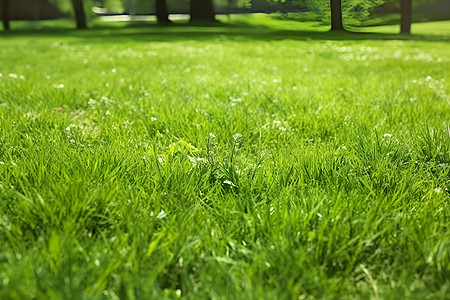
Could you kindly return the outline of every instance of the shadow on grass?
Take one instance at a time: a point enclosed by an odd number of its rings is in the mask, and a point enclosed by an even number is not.
[[[16,37],[45,38],[73,37],[81,42],[96,43],[127,42],[140,42],[201,41],[208,41],[227,40],[244,42],[259,41],[294,40],[393,40],[443,42],[450,41],[450,35],[429,35],[417,34],[407,35],[380,33],[340,32],[317,31],[302,29],[278,29],[259,24],[258,25],[242,23],[229,24],[217,22],[210,24],[178,24],[160,25],[150,22],[129,22],[124,24],[115,23],[96,25],[87,30],[78,30],[67,28],[20,29],[8,32],[0,32],[0,39],[6,39]]]

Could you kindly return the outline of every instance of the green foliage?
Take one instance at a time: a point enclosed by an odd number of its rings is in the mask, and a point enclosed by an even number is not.
[[[421,5],[430,4],[436,2],[436,0],[412,0],[412,3],[413,7],[420,7]],[[389,3],[393,3],[400,7],[400,1],[398,0],[386,0],[383,2]]]
[[[364,0],[342,0],[342,9],[344,24],[353,25],[361,24],[370,18],[374,9],[386,3],[394,3],[399,6],[400,1],[394,0],[372,0],[368,1]],[[298,0],[295,2],[304,7],[306,11],[296,15],[295,18],[301,21],[320,21],[326,24],[330,23],[331,14],[330,11],[330,0]],[[413,0],[413,7],[419,7],[422,5],[435,2],[435,0]],[[270,0],[273,2],[286,2],[279,0]]]
[[[55,4],[60,10],[66,13],[70,13],[73,14],[73,8],[71,2],[71,0],[50,0],[50,2]]]
[[[55,4],[62,12],[69,14],[73,16],[74,14],[73,8],[71,0],[49,0],[50,2]],[[85,8],[85,12],[87,16],[91,16],[93,15],[92,8],[95,4],[95,0],[83,0],[84,8]],[[106,0],[108,1],[106,2],[110,1],[112,0]]]
[[[0,36],[0,103],[0,299],[434,299],[446,299],[450,286],[450,193],[450,105],[448,37],[415,36],[400,41],[398,35],[349,34],[329,35],[325,26],[310,25],[255,16],[249,19],[255,26],[242,25],[243,18],[232,16],[234,26],[194,27],[131,26],[123,23],[96,26],[88,31],[49,31],[21,30]],[[449,28],[450,22],[418,24],[414,30],[433,33],[438,28]],[[37,22],[25,23],[18,22],[17,26],[34,26]],[[62,22],[44,24],[61,27]]]
[[[125,5],[122,0],[105,0],[103,6],[103,8],[107,9],[109,12],[122,13],[124,12]],[[147,1],[149,2],[151,0]]]
[[[355,0],[343,0],[343,18],[345,18],[347,22],[352,20],[361,21],[368,19],[373,9],[385,3],[385,0],[373,0],[369,1]]]
[[[385,0],[374,0],[370,1],[362,0],[342,0],[342,4],[343,16],[345,23],[351,23],[363,21],[367,19],[370,15],[373,9],[379,6],[385,2]],[[305,6],[308,11],[312,12],[316,14],[315,20],[319,20],[325,23],[329,23],[331,15],[330,10],[330,0],[299,0],[298,2]],[[309,18],[313,18],[310,15]]]

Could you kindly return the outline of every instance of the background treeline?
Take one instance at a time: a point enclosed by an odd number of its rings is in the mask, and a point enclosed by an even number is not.
[[[294,19],[301,21],[316,21],[331,25],[335,29],[343,29],[342,23],[352,25],[374,25],[367,21],[382,15],[402,15],[402,32],[408,33],[413,17],[420,15],[420,19],[444,19],[450,17],[450,1],[446,0],[0,0],[0,15],[3,21],[3,28],[9,30],[9,20],[33,20],[75,17],[77,28],[87,28],[86,20],[91,16],[124,14],[135,15],[156,15],[159,23],[170,23],[169,14],[190,14],[192,21],[215,21],[215,14],[248,13],[267,13],[280,12],[282,17]],[[399,22],[398,18],[394,17],[395,22]],[[386,17],[383,21],[389,21]]]

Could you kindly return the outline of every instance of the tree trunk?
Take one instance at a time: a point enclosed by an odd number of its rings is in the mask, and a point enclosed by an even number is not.
[[[193,22],[201,21],[204,22],[214,22],[215,20],[215,13],[214,6],[212,0],[190,0],[190,21]]]
[[[10,17],[10,4],[10,0],[1,0],[2,14],[2,20],[4,31],[9,31],[10,29],[10,23],[9,25]]]
[[[343,26],[342,17],[342,7],[341,0],[330,0],[331,16],[331,31],[340,31],[344,30]]]
[[[86,17],[83,4],[83,0],[71,0],[75,15],[76,23],[76,28],[79,29],[85,29],[87,28]]]
[[[409,34],[411,33],[412,15],[412,0],[401,0],[401,33],[404,34]]]
[[[166,0],[155,0],[155,12],[157,19],[158,24],[167,24],[172,22],[169,19],[169,14],[167,5]]]

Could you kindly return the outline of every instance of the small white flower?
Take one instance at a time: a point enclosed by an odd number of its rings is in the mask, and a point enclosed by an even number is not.
[[[72,127],[73,128],[76,126],[74,124],[70,124],[68,127],[67,126],[65,130],[68,131],[70,131]]]
[[[56,89],[60,89],[64,88],[64,84],[57,84],[52,86]]]
[[[442,189],[440,188],[436,188],[435,187],[434,192],[438,194],[442,193]]]
[[[157,118],[155,117],[151,117],[151,121],[155,122],[156,120],[157,122]]]
[[[392,137],[392,135],[388,133],[386,133],[382,136],[385,137]]]
[[[228,180],[223,181],[224,184],[227,184],[233,187],[236,187],[236,185],[232,182]]]
[[[209,137],[214,138],[216,137],[211,131],[209,134]]]
[[[242,139],[242,134],[238,133],[237,133],[233,135],[233,139],[236,141],[240,139],[241,137]]]
[[[167,215],[162,209],[156,218],[161,219],[165,218]]]
[[[111,71],[112,73],[116,73],[117,71],[114,67]]]
[[[204,158],[194,157],[188,156],[189,159],[193,167],[198,166],[196,165],[200,162],[204,162],[207,160]]]
[[[19,76],[15,73],[10,73],[7,75],[11,78],[17,79],[18,77]]]
[[[234,98],[230,97],[229,99],[231,100],[231,106],[235,106],[236,104],[242,102],[242,99],[240,98]]]
[[[33,119],[33,120],[37,118],[37,114],[33,112],[28,112],[25,114],[24,115],[25,118]]]

